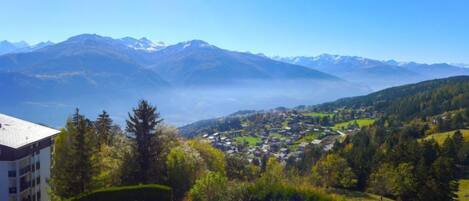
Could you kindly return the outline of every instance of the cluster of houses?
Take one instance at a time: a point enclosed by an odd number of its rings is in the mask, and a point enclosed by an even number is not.
[[[231,115],[226,118],[220,118],[194,128],[191,136],[199,136],[211,142],[213,146],[218,148],[229,154],[238,153],[242,153],[247,156],[249,160],[255,161],[265,156],[274,156],[284,162],[287,160],[299,159],[308,145],[317,145],[326,151],[331,149],[335,141],[342,136],[351,135],[360,130],[360,126],[355,123],[333,129],[334,125],[341,122],[348,122],[354,120],[366,118],[376,118],[381,114],[366,108],[352,109],[344,108],[333,111],[323,112],[308,110],[303,110],[280,108],[268,111],[253,112]]]
[[[283,111],[272,113],[263,113],[249,116],[243,119],[242,129],[232,130],[220,132],[206,133],[202,134],[202,138],[210,141],[212,145],[220,149],[229,154],[236,153],[242,153],[246,155],[250,161],[258,160],[265,155],[274,156],[284,162],[289,159],[298,159],[302,154],[306,146],[313,144],[321,145],[325,149],[331,149],[334,141],[330,140],[323,141],[323,139],[335,138],[341,136],[338,132],[313,122],[314,117],[302,115],[301,113],[289,111]]]

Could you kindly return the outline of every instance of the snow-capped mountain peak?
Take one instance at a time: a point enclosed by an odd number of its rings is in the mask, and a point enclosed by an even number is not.
[[[182,49],[185,49],[191,47],[197,47],[201,48],[208,47],[213,47],[215,46],[211,45],[208,43],[204,41],[200,40],[189,40],[191,41],[186,41],[179,44],[182,45]]]
[[[122,44],[123,44],[129,48],[143,51],[152,52],[160,50],[166,47],[167,45],[163,42],[160,41],[155,43],[148,39],[144,37],[137,39],[129,37],[126,37],[118,40],[122,42]]]

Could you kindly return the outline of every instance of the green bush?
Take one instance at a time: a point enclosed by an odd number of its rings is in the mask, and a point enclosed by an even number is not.
[[[70,200],[71,201],[172,201],[172,192],[171,188],[166,186],[154,184],[148,185],[139,185],[131,186],[115,187],[107,188],[91,192],[77,197]]]
[[[287,201],[285,200],[292,201],[329,201],[334,200],[332,196],[330,196],[311,187],[305,186],[301,186],[292,185],[284,183],[277,183],[266,186],[262,184],[255,184],[248,188],[248,193],[250,196],[250,201]]]

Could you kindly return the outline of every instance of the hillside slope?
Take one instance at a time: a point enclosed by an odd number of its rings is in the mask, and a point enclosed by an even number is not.
[[[323,109],[331,109],[341,107],[355,108],[366,107],[370,107],[375,110],[389,114],[393,114],[405,119],[440,114],[446,111],[456,110],[462,108],[469,107],[469,76],[458,76],[454,77],[426,81],[414,84],[405,85],[386,89],[363,96],[341,99],[333,102],[322,104],[316,107]]]

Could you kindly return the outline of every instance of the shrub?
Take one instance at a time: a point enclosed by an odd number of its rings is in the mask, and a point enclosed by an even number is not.
[[[314,180],[313,182],[319,185],[326,187],[351,188],[355,186],[357,182],[356,176],[355,175],[345,159],[336,154],[329,154],[321,159],[320,159],[312,169],[312,175]]]
[[[148,185],[139,185],[131,186],[115,187],[107,188],[91,192],[77,197],[69,200],[72,201],[172,201],[172,192],[171,188],[166,186],[154,184]]]
[[[296,201],[327,201],[334,200],[333,197],[310,186],[302,185],[295,185],[282,182],[280,183],[271,184],[266,186],[265,183],[257,183],[249,187],[248,188],[248,193],[250,196],[250,201],[283,201],[287,200]]]
[[[166,161],[169,178],[169,183],[173,190],[176,199],[181,199],[184,195],[192,186],[199,177],[202,176],[205,171],[205,167],[204,162],[199,153],[194,149],[186,145],[182,145],[172,149],[169,153]]]
[[[227,184],[227,178],[220,173],[213,172],[209,172],[203,177],[197,180],[193,187],[190,191],[190,195],[193,201],[224,201],[229,200],[229,196],[227,193],[228,189]]]

